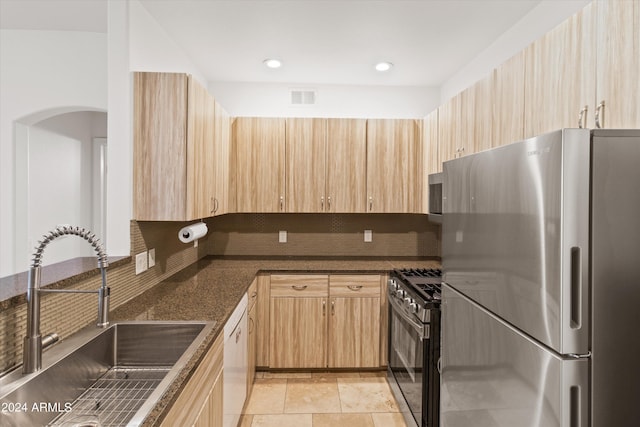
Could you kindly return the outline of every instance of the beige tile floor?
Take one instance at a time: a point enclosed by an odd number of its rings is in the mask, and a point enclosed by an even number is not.
[[[398,406],[386,380],[384,372],[294,373],[264,373],[258,372],[256,378],[254,387],[240,422],[241,427],[406,427],[403,417],[398,411]]]

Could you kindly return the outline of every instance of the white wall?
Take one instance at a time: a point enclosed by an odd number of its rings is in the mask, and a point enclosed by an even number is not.
[[[294,117],[337,117],[360,118],[421,118],[439,106],[439,87],[384,86],[361,86],[278,84],[258,83],[210,82],[208,88],[220,104],[233,116]],[[316,103],[312,105],[290,105],[290,91],[292,90],[316,90]]]
[[[129,5],[129,65],[131,71],[179,72],[192,74],[203,86],[207,87],[207,81],[185,52],[172,39],[167,33],[137,0],[130,0]]]
[[[28,252],[16,260],[16,271],[24,271],[28,269],[29,253],[43,234],[61,224],[67,224],[85,227],[95,232],[96,228],[93,219],[93,138],[106,136],[107,128],[107,114],[95,112],[75,112],[58,115],[42,121],[29,128],[28,140],[28,179],[30,184],[28,196],[28,217],[27,232]],[[93,249],[81,239],[75,238],[58,239],[48,247],[43,261],[45,265],[80,256],[92,256]]]
[[[0,126],[0,211],[0,278],[13,273],[15,238],[14,232],[16,220],[15,209],[15,163],[14,130],[16,123],[27,116],[31,117],[32,123],[37,120],[36,113],[41,113],[42,119],[50,116],[52,111],[98,110],[107,111],[107,39],[106,34],[60,31],[0,30]]]
[[[491,71],[565,20],[583,9],[592,0],[543,0],[525,16],[486,49],[479,53],[476,57],[443,83],[440,95],[441,103],[445,102],[461,91],[488,75]]]

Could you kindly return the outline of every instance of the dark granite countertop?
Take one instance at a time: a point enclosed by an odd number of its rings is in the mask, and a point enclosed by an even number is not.
[[[298,259],[224,259],[212,257],[206,257],[181,271],[111,312],[110,318],[113,322],[129,320],[204,320],[217,322],[213,330],[145,420],[142,426],[156,426],[160,423],[199,363],[223,328],[225,323],[258,273],[275,273],[279,272],[294,273],[316,272],[369,273],[385,273],[395,268],[432,268],[441,266],[438,260],[413,259]]]

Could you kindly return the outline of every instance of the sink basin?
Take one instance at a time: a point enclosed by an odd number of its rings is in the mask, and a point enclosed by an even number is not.
[[[213,328],[216,322],[179,322],[142,321],[117,323],[105,329],[89,328],[54,346],[43,354],[43,370],[24,376],[19,369],[0,378],[0,408],[3,426],[48,425],[72,426],[113,425],[137,425],[141,423]]]

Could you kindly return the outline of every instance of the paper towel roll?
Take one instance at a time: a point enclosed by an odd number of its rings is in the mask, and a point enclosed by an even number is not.
[[[184,243],[189,243],[200,238],[205,236],[208,231],[207,225],[202,222],[183,227],[179,232],[178,235],[180,241]]]

